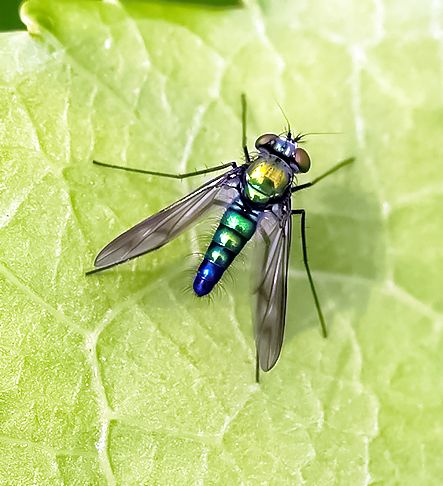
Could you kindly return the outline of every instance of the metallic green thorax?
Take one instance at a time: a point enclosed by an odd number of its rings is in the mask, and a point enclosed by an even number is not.
[[[245,194],[251,201],[261,203],[266,203],[271,199],[282,196],[292,181],[292,173],[289,167],[282,161],[275,157],[263,157],[259,156],[248,168],[246,172],[246,177]]]

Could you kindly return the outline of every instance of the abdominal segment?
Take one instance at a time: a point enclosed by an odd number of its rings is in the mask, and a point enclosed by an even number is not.
[[[257,224],[257,215],[245,210],[239,202],[235,202],[226,210],[207,250],[203,260],[198,269],[193,285],[193,289],[197,296],[203,296],[209,294],[220,279],[225,271],[239,253],[255,232]]]

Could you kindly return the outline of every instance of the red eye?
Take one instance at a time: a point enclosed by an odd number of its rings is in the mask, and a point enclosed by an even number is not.
[[[310,158],[308,154],[305,150],[301,148],[297,148],[294,155],[295,162],[302,173],[309,171],[311,164]]]
[[[279,137],[275,134],[263,134],[257,139],[255,143],[255,147],[259,150],[262,147],[267,145],[271,145],[274,140]]]

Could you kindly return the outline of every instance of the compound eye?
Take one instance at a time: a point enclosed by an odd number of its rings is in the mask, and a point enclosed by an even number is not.
[[[308,154],[305,150],[301,148],[297,148],[294,155],[295,162],[299,169],[302,173],[309,171],[311,163],[310,158]]]
[[[255,145],[256,149],[258,149],[258,150],[266,145],[271,146],[275,140],[275,139],[279,137],[275,134],[266,134],[262,135],[256,140]]]

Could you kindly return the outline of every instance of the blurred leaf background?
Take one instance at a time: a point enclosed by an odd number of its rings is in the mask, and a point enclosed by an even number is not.
[[[0,34],[0,483],[8,484],[306,484],[311,485],[440,484],[443,473],[440,451],[442,447],[442,239],[441,213],[443,188],[441,132],[443,113],[443,16],[440,2],[247,0],[242,6],[229,2],[118,2],[29,0],[20,13],[29,31]],[[250,103],[249,144],[262,132],[283,130],[285,123],[276,102],[280,102],[296,130],[343,132],[337,136],[312,137],[307,144],[314,168],[303,180],[315,177],[339,160],[355,154],[357,163],[296,198],[294,204],[307,208],[311,263],[329,325],[331,337],[323,341],[301,261],[298,228],[294,225],[286,338],[280,362],[257,386],[254,382],[254,352],[247,271],[255,253],[247,251],[212,302],[198,301],[182,288],[191,283],[197,262],[187,255],[204,249],[215,218],[157,252],[93,278],[83,277],[98,250],[117,234],[202,183],[204,179],[180,183],[109,171],[92,166],[91,159],[167,171],[183,171],[241,158],[240,92],[246,92]],[[22,29],[15,13],[16,2],[0,6],[2,30]]]

